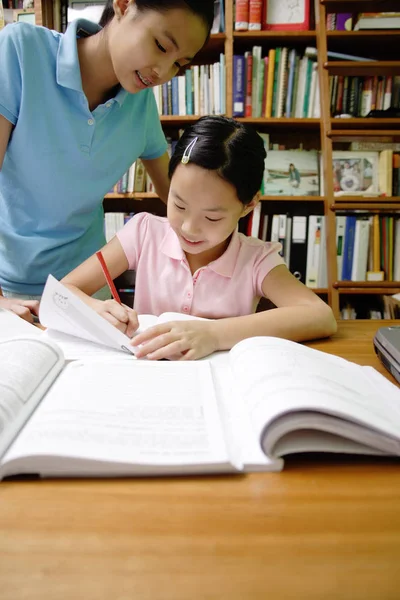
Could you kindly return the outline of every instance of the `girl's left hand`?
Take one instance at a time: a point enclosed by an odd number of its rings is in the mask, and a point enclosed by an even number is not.
[[[183,321],[173,321],[152,327],[134,337],[131,342],[133,346],[139,346],[143,344],[135,353],[137,358],[142,358],[146,357],[151,360],[169,359],[182,360],[193,360],[201,358],[210,354],[218,349],[216,337],[213,331],[212,322],[199,321],[195,320],[187,320]]]

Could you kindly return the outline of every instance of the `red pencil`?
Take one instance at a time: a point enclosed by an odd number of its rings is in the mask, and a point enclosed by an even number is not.
[[[97,251],[96,254],[101,266],[108,285],[112,294],[113,298],[120,304],[122,304],[119,296],[112,279],[109,272],[101,251]]]

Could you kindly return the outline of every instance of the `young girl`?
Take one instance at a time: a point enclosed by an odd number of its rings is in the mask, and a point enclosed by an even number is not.
[[[251,212],[258,202],[264,167],[265,152],[262,139],[253,129],[232,119],[221,117],[203,117],[187,128],[177,144],[169,166],[171,185],[168,198],[168,219],[144,213],[136,214],[102,250],[112,278],[116,277],[129,268],[136,270],[135,311],[110,300],[102,302],[90,296],[106,283],[97,257],[91,257],[62,281],[114,325],[131,336],[138,326],[136,313],[160,314],[166,310],[215,319],[211,321],[192,320],[176,321],[158,325],[135,336],[134,345],[143,344],[137,356],[151,359],[172,358],[178,355],[185,359],[198,359],[215,351],[228,349],[244,338],[263,335],[276,336],[298,341],[331,335],[337,329],[331,308],[291,274],[278,253],[281,245],[247,237],[237,231],[238,220]],[[254,314],[260,296],[268,298],[276,305],[276,309]]]
[[[104,244],[102,200],[104,196],[137,158],[141,157],[160,197],[166,201],[169,187],[167,145],[160,123],[152,88],[169,80],[185,65],[189,63],[206,42],[213,22],[214,0],[115,0],[109,1],[101,22],[104,28],[82,19],[71,23],[65,34],[24,23],[9,24],[0,34],[0,305],[29,318],[29,310],[34,304],[26,304],[25,299],[39,299],[49,271],[61,278]]]

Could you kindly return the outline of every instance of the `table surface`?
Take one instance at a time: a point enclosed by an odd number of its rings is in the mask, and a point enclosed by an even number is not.
[[[287,459],[283,473],[266,473],[237,476],[80,481],[2,482],[0,487],[0,600],[84,600],[230,599],[339,600],[400,599],[400,463],[397,459],[334,456],[320,457],[299,456]],[[313,342],[311,346],[375,368],[394,381],[375,357],[372,345],[373,333],[384,323],[374,321],[356,322],[344,321],[333,339]]]

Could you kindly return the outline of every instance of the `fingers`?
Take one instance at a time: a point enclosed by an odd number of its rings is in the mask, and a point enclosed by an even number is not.
[[[100,314],[116,328],[131,338],[133,334],[137,329],[139,324],[136,311],[130,308],[125,305],[121,305],[114,300],[106,300],[100,304]]]
[[[33,323],[33,316],[31,312],[28,307],[18,303],[14,303],[10,305],[10,310],[20,317],[28,322]]]
[[[38,316],[39,312],[39,301],[33,300],[25,300],[27,301],[22,301],[23,306],[27,307],[30,311],[32,313]]]
[[[132,309],[128,307],[125,308],[128,312],[128,319],[126,331],[126,335],[131,338],[139,327],[139,323],[138,319],[137,312]]]
[[[160,335],[165,334],[171,331],[170,325],[164,324],[160,324],[162,325],[157,325],[149,328],[145,331],[136,335],[132,343],[134,346],[144,344],[155,338]]]

